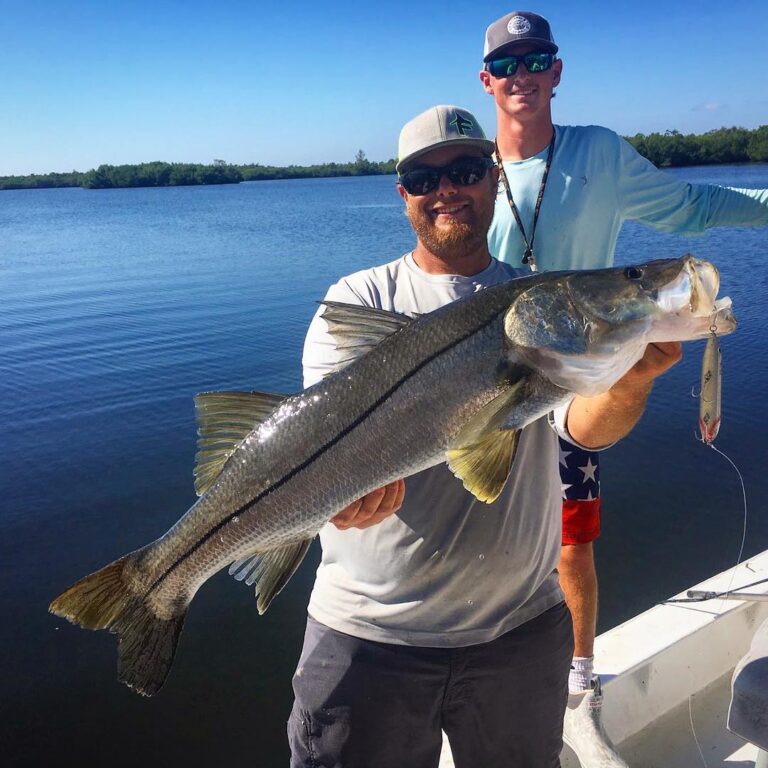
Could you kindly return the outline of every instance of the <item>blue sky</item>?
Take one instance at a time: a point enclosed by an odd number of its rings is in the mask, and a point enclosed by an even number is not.
[[[333,2],[187,1],[0,0],[0,175],[89,169],[103,163],[133,163],[153,160],[279,164],[351,161],[359,148],[373,161],[393,157],[401,124],[432,104],[453,102],[473,111],[491,136],[495,130],[492,99],[481,90],[478,78],[485,27],[515,7],[487,1]],[[550,18],[564,63],[563,80],[553,107],[556,123],[605,125],[624,135],[672,129],[698,133],[723,126],[755,127],[768,123],[768,2],[745,0],[729,4],[710,0],[636,3],[555,1],[525,6]]]

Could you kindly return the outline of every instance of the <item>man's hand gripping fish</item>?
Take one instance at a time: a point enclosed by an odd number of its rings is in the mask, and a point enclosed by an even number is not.
[[[578,393],[587,397],[606,391],[641,357],[648,342],[690,340],[708,335],[714,312],[720,334],[736,328],[728,300],[715,301],[720,279],[714,265],[688,256],[626,268],[537,274],[498,285],[414,319],[379,310],[328,303],[324,316],[339,345],[339,370],[302,393],[286,397],[256,393],[208,393],[196,397],[200,439],[195,476],[199,500],[159,539],[80,580],[51,603],[51,612],[89,629],[107,629],[119,636],[119,679],[141,694],[154,695],[167,677],[189,604],[204,582],[224,567],[256,588],[258,610],[262,614],[299,566],[314,536],[335,513],[374,489],[444,461],[478,499],[490,503],[499,495],[511,470],[521,429]]]

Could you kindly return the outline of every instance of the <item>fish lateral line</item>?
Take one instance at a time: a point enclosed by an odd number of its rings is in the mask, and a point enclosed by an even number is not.
[[[143,595],[146,599],[165,579],[233,520],[243,514],[251,507],[263,500],[267,495],[278,490],[297,476],[362,424],[399,389],[428,365],[441,355],[457,346],[492,324],[507,308],[503,307],[492,315],[488,320],[457,339],[446,345],[422,360],[395,383],[354,420],[330,440],[324,444],[313,454],[268,487],[233,511],[211,528],[192,545],[151,584]]]

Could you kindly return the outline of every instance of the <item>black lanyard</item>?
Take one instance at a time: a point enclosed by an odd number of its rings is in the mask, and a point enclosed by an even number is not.
[[[497,143],[495,141],[495,152],[497,165],[499,169],[499,173],[505,189],[510,208],[515,219],[526,247],[522,261],[523,264],[529,265],[532,271],[536,271],[537,267],[533,250],[536,229],[537,223],[555,147],[555,133],[553,127],[553,133],[547,156],[546,162],[535,206],[531,232],[531,237],[529,241],[517,207],[514,201]]]

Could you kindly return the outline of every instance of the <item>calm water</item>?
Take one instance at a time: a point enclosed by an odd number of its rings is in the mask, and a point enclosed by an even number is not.
[[[191,396],[201,390],[251,388],[288,392],[300,388],[300,354],[304,330],[328,284],[343,274],[397,257],[412,245],[412,237],[391,177],[265,182],[224,187],[86,191],[75,189],[0,193],[0,419],[4,432],[0,478],[0,659],[0,753],[5,765],[44,765],[76,758],[81,765],[200,765],[225,761],[268,768],[287,765],[284,728],[291,704],[290,679],[301,644],[305,606],[317,559],[316,551],[264,617],[258,617],[251,591],[221,573],[204,586],[193,604],[168,684],[154,700],[142,699],[115,682],[115,639],[105,633],[85,632],[47,614],[48,601],[72,581],[163,533],[193,501],[192,468],[196,436]],[[683,362],[659,383],[642,424],[627,440],[603,455],[604,533],[597,547],[602,596],[600,629],[607,628],[736,560],[742,529],[741,489],[726,461],[694,440],[697,402],[689,395],[697,380],[703,343],[690,343]],[[718,444],[743,470],[750,507],[746,555],[768,548],[768,521],[762,513],[768,490],[764,444],[768,412],[765,395],[768,325],[763,299],[768,288],[768,230],[716,229],[701,238],[669,237],[632,224],[621,233],[619,264],[691,252],[713,260],[723,271],[723,293],[732,296],[741,328],[724,342],[724,422]],[[693,181],[756,187],[768,187],[768,166],[684,169],[672,173]]]

